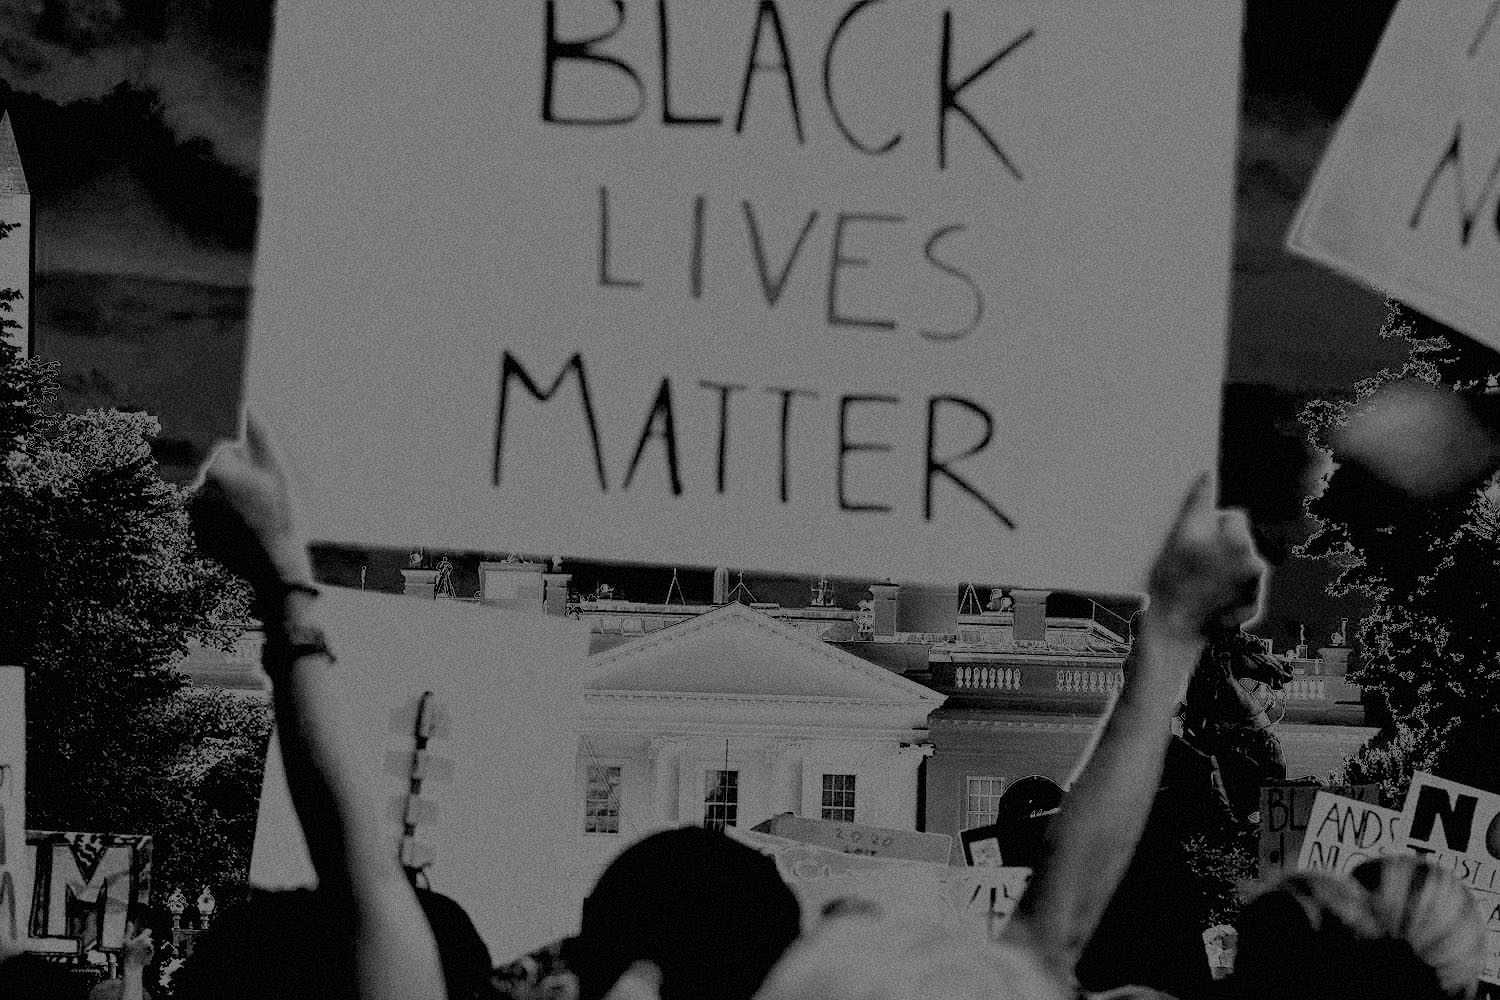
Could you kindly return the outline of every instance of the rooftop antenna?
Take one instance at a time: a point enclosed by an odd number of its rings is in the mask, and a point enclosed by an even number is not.
[[[668,590],[664,604],[670,605],[674,590],[675,590],[679,604],[686,605],[685,598],[678,577],[678,570],[674,567],[672,571],[672,575]]]
[[[983,612],[983,607],[971,582],[966,587],[960,603],[959,614],[964,615],[977,615]]]
[[[739,571],[738,576],[738,581],[734,587],[727,596],[726,603],[731,603],[738,601],[747,605],[756,603],[756,598],[745,584],[743,578],[743,571]],[[744,594],[743,598],[739,595]]]

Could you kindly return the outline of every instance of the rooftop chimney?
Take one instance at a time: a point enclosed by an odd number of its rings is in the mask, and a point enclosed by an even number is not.
[[[955,635],[958,628],[957,618],[960,595],[958,585],[930,585],[909,583],[903,586],[900,596],[899,618],[901,631]]]
[[[873,584],[869,587],[873,600],[873,637],[878,638],[894,636],[898,628],[897,618],[899,586],[893,583],[883,584]]]
[[[1017,641],[1034,642],[1043,642],[1046,638],[1046,602],[1050,592],[1043,590],[1033,590],[1013,589],[1009,592],[1014,601],[1014,637]]]
[[[543,574],[544,586],[544,606],[546,615],[561,617],[566,617],[568,592],[571,574],[556,572],[548,572]]]

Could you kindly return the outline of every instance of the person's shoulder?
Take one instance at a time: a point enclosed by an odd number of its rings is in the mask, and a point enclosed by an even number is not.
[[[1178,1000],[1174,996],[1149,987],[1128,985],[1097,993],[1080,992],[1078,1000]]]

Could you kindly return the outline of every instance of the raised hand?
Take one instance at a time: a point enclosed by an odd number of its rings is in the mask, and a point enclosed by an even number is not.
[[[249,581],[262,601],[273,595],[275,587],[289,583],[311,583],[312,575],[306,547],[299,534],[287,480],[262,425],[251,415],[247,420],[244,442],[220,445],[205,468],[203,482],[189,510],[201,549]]]
[[[1210,479],[1205,473],[1191,487],[1148,577],[1149,614],[1156,628],[1187,636],[1203,636],[1216,627],[1235,627],[1253,620],[1260,611],[1262,584],[1267,566],[1256,553],[1247,516],[1241,511],[1215,508]]]
[[[148,927],[136,930],[133,926],[130,932],[123,941],[121,952],[122,969],[144,969],[153,959],[155,952],[155,946],[152,940],[152,932]]]

